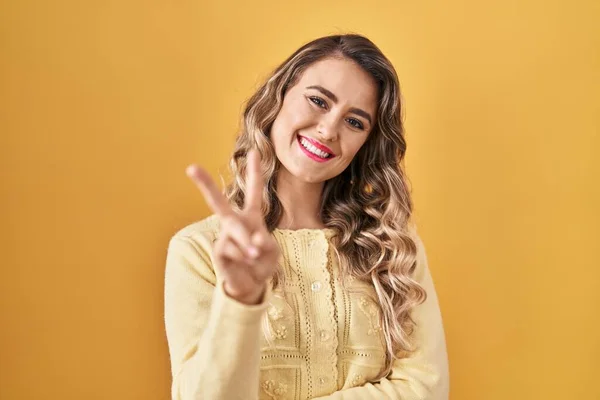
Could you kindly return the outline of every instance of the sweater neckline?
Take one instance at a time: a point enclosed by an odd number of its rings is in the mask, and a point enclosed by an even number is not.
[[[328,238],[332,236],[336,231],[332,228],[305,228],[295,229],[277,228],[277,227],[273,230],[279,233],[290,236],[309,236],[314,235],[319,233],[323,233]]]

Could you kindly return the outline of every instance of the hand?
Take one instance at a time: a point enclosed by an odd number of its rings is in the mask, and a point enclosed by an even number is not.
[[[219,217],[221,225],[220,235],[213,248],[217,268],[224,281],[224,288],[227,295],[245,304],[257,304],[261,302],[266,287],[266,283],[276,270],[280,251],[277,243],[268,231],[262,213],[262,196],[265,185],[260,168],[260,157],[257,151],[253,149],[248,152],[246,180],[247,190],[243,211],[235,212],[225,197],[207,172],[199,166],[191,165],[187,168],[186,173],[199,188],[212,211]]]

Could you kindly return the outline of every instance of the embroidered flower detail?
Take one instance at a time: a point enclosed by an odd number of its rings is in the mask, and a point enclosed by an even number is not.
[[[269,317],[273,320],[278,320],[282,318],[283,317],[283,313],[282,310],[278,309],[274,306],[271,306],[268,311],[268,313]]]
[[[368,335],[370,335],[370,336],[375,334],[381,331],[381,328],[380,327],[377,327],[370,329],[367,331]]]
[[[285,339],[287,336],[287,329],[286,327],[282,325],[282,326],[274,330],[274,334],[275,338],[281,340],[281,339]]]
[[[363,378],[361,374],[354,374],[353,376],[352,383],[351,381],[352,386],[358,386],[362,384],[363,382]]]
[[[287,385],[282,383],[278,383],[273,380],[268,380],[263,382],[261,386],[264,392],[272,398],[272,399],[276,400],[287,393]]]
[[[382,330],[379,318],[379,311],[377,307],[373,302],[369,302],[366,297],[363,296],[359,301],[359,307],[364,314],[369,318],[370,327],[367,331],[368,335],[374,335],[382,331]]]
[[[276,293],[271,301],[268,308],[263,321],[263,330],[264,336],[269,346],[277,345],[272,340],[283,340],[290,337],[294,337],[294,311],[282,294]]]

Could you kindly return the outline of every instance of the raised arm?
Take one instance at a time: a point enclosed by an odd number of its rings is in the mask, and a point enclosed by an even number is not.
[[[247,191],[243,211],[234,211],[207,172],[199,166],[191,165],[186,172],[202,192],[208,204],[220,220],[219,236],[213,245],[209,233],[179,233],[170,240],[167,258],[165,278],[165,322],[173,375],[172,400],[210,399],[214,400],[257,399],[259,390],[259,336],[260,322],[270,290],[268,281],[275,271],[280,251],[274,238],[268,233],[261,211],[262,193],[264,189],[259,156],[255,149],[248,153],[246,168]]]

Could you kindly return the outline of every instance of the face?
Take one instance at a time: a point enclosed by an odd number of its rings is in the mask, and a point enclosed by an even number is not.
[[[377,101],[377,87],[373,78],[352,61],[345,59],[328,58],[315,63],[306,69],[296,84],[287,91],[280,111],[271,129],[271,138],[277,156],[283,167],[280,172],[288,179],[293,177],[307,183],[320,183],[338,175],[345,170],[361,147],[366,141],[375,121]]]

